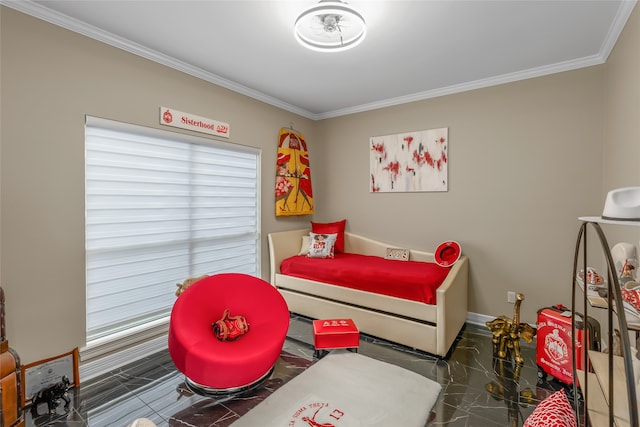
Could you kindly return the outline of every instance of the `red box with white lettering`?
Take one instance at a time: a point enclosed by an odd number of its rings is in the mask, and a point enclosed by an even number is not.
[[[578,370],[584,370],[584,360],[585,344],[587,350],[600,350],[600,326],[596,319],[588,316],[586,323],[581,313],[576,313],[576,320],[575,343],[571,344],[571,310],[561,305],[553,307],[548,307],[538,310],[536,341],[536,361],[538,368],[538,379],[545,381],[547,374],[567,385],[573,385],[572,346],[576,349],[576,366]]]
[[[313,320],[313,327],[314,345],[316,349],[331,349],[354,348],[359,347],[359,331],[352,319],[327,319],[323,320]]]

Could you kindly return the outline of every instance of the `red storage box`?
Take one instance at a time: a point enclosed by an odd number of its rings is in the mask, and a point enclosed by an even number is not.
[[[316,350],[325,349],[359,348],[359,331],[352,319],[326,319],[324,320],[313,320],[313,327],[314,345]]]

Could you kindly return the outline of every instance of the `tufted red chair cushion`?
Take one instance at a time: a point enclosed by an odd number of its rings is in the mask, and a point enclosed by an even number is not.
[[[222,389],[241,387],[248,385],[264,376],[273,366],[280,355],[289,325],[289,312],[286,302],[274,286],[263,280],[249,275],[233,273],[210,276],[198,281],[185,290],[177,299],[173,307],[170,320],[168,344],[170,356],[178,369],[193,382],[209,388]],[[215,338],[211,325],[221,318],[226,309],[230,310],[230,316],[243,315],[249,325],[249,331],[235,341],[221,341]]]

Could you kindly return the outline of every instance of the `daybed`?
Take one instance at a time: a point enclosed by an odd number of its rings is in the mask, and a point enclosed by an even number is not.
[[[291,312],[314,319],[333,318],[352,318],[361,332],[440,356],[445,357],[467,318],[468,257],[462,256],[452,267],[435,292],[435,305],[405,299],[282,274],[280,268],[282,261],[299,254],[303,236],[309,235],[309,229],[270,233],[268,237],[270,257],[271,282],[283,295]],[[344,232],[344,252],[380,257],[384,258],[387,248],[396,246],[366,238],[349,232]],[[410,249],[410,261],[434,263],[434,254]],[[388,283],[391,288],[395,283]]]

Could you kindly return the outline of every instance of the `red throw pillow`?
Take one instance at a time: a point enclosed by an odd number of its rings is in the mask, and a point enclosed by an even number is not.
[[[319,223],[311,222],[312,232],[318,234],[337,234],[337,238],[336,240],[334,249],[335,253],[344,253],[344,232],[346,223],[346,219],[340,221],[329,223]]]
[[[524,422],[523,427],[577,427],[576,417],[572,407],[563,389],[561,389],[548,397],[541,402]]]

